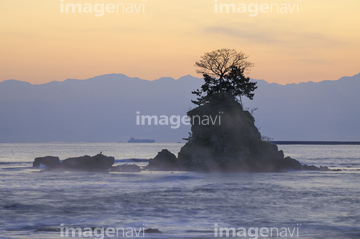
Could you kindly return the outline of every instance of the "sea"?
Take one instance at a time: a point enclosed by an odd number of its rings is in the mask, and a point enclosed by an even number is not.
[[[184,144],[176,143],[132,144],[128,143],[40,143],[34,144],[0,143],[0,238],[38,239],[73,238],[210,238],[336,238],[360,238],[360,145],[279,145],[286,155],[295,158],[304,164],[329,167],[341,171],[290,171],[278,173],[230,173],[166,172],[149,172],[131,173],[41,172],[41,168],[33,168],[32,163],[35,157],[46,156],[58,156],[61,160],[71,157],[97,154],[101,152],[105,155],[115,157],[115,165],[136,163],[142,167],[161,150],[165,148],[176,154]]]

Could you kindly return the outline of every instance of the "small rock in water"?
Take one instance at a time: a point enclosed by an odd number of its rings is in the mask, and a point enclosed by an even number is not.
[[[155,229],[149,228],[147,230],[146,228],[144,232],[147,233],[162,233],[159,229]]]
[[[321,166],[319,167],[312,165],[308,165],[304,164],[306,165],[302,165],[302,169],[305,170],[321,171],[340,171],[338,170],[332,170],[325,166]]]
[[[141,168],[138,165],[134,164],[129,165],[127,164],[122,164],[124,165],[115,166],[110,169],[113,172],[141,172]]]
[[[109,157],[102,154],[98,154],[92,157],[91,157],[87,155],[80,157],[71,158],[65,159],[62,163],[63,167],[67,170],[76,171],[99,172],[108,172],[110,168],[114,163],[115,161],[114,157]]]
[[[97,172],[108,172],[110,168],[114,163],[115,161],[114,157],[109,157],[102,154],[98,154],[92,157],[87,155],[79,157],[69,158],[62,161],[62,164],[58,157],[49,156],[36,158],[33,163],[33,167],[38,167],[43,165],[47,168],[41,172],[53,172],[74,171]]]
[[[57,167],[61,167],[61,165],[59,157],[50,156],[47,156],[43,157],[39,157],[35,158],[34,162],[33,163],[33,167],[40,167],[42,165],[48,168]]]
[[[148,168],[151,170],[155,170],[164,171],[180,169],[180,166],[181,164],[176,156],[172,153],[166,149],[164,149],[156,155],[156,157],[149,160]]]

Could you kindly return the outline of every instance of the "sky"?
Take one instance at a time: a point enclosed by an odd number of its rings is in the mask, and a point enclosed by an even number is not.
[[[191,0],[0,0],[0,81],[14,79],[39,84],[54,81],[63,81],[68,78],[85,79],[104,74],[119,73],[150,80],[166,77],[178,78],[190,74],[198,77],[194,63],[206,52],[222,48],[229,48],[244,52],[255,65],[249,74],[251,78],[260,79],[281,84],[328,80],[336,80],[343,76],[351,76],[360,73],[360,0]],[[69,4],[80,4],[73,12]]]

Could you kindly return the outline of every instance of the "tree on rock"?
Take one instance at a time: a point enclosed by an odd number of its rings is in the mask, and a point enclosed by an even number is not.
[[[205,104],[214,93],[221,93],[225,92],[230,93],[241,102],[241,96],[245,96],[252,100],[254,95],[253,92],[257,87],[255,82],[250,82],[250,78],[245,76],[244,72],[254,65],[247,61],[248,56],[241,52],[238,52],[233,49],[220,49],[206,53],[202,56],[200,61],[196,62],[195,65],[200,68],[196,72],[203,74],[205,83],[198,90],[191,92],[198,96],[197,100],[192,100],[193,104],[201,105]]]

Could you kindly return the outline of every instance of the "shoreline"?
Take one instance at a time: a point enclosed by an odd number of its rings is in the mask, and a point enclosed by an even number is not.
[[[360,145],[360,142],[358,141],[271,141],[271,143],[279,145]]]

